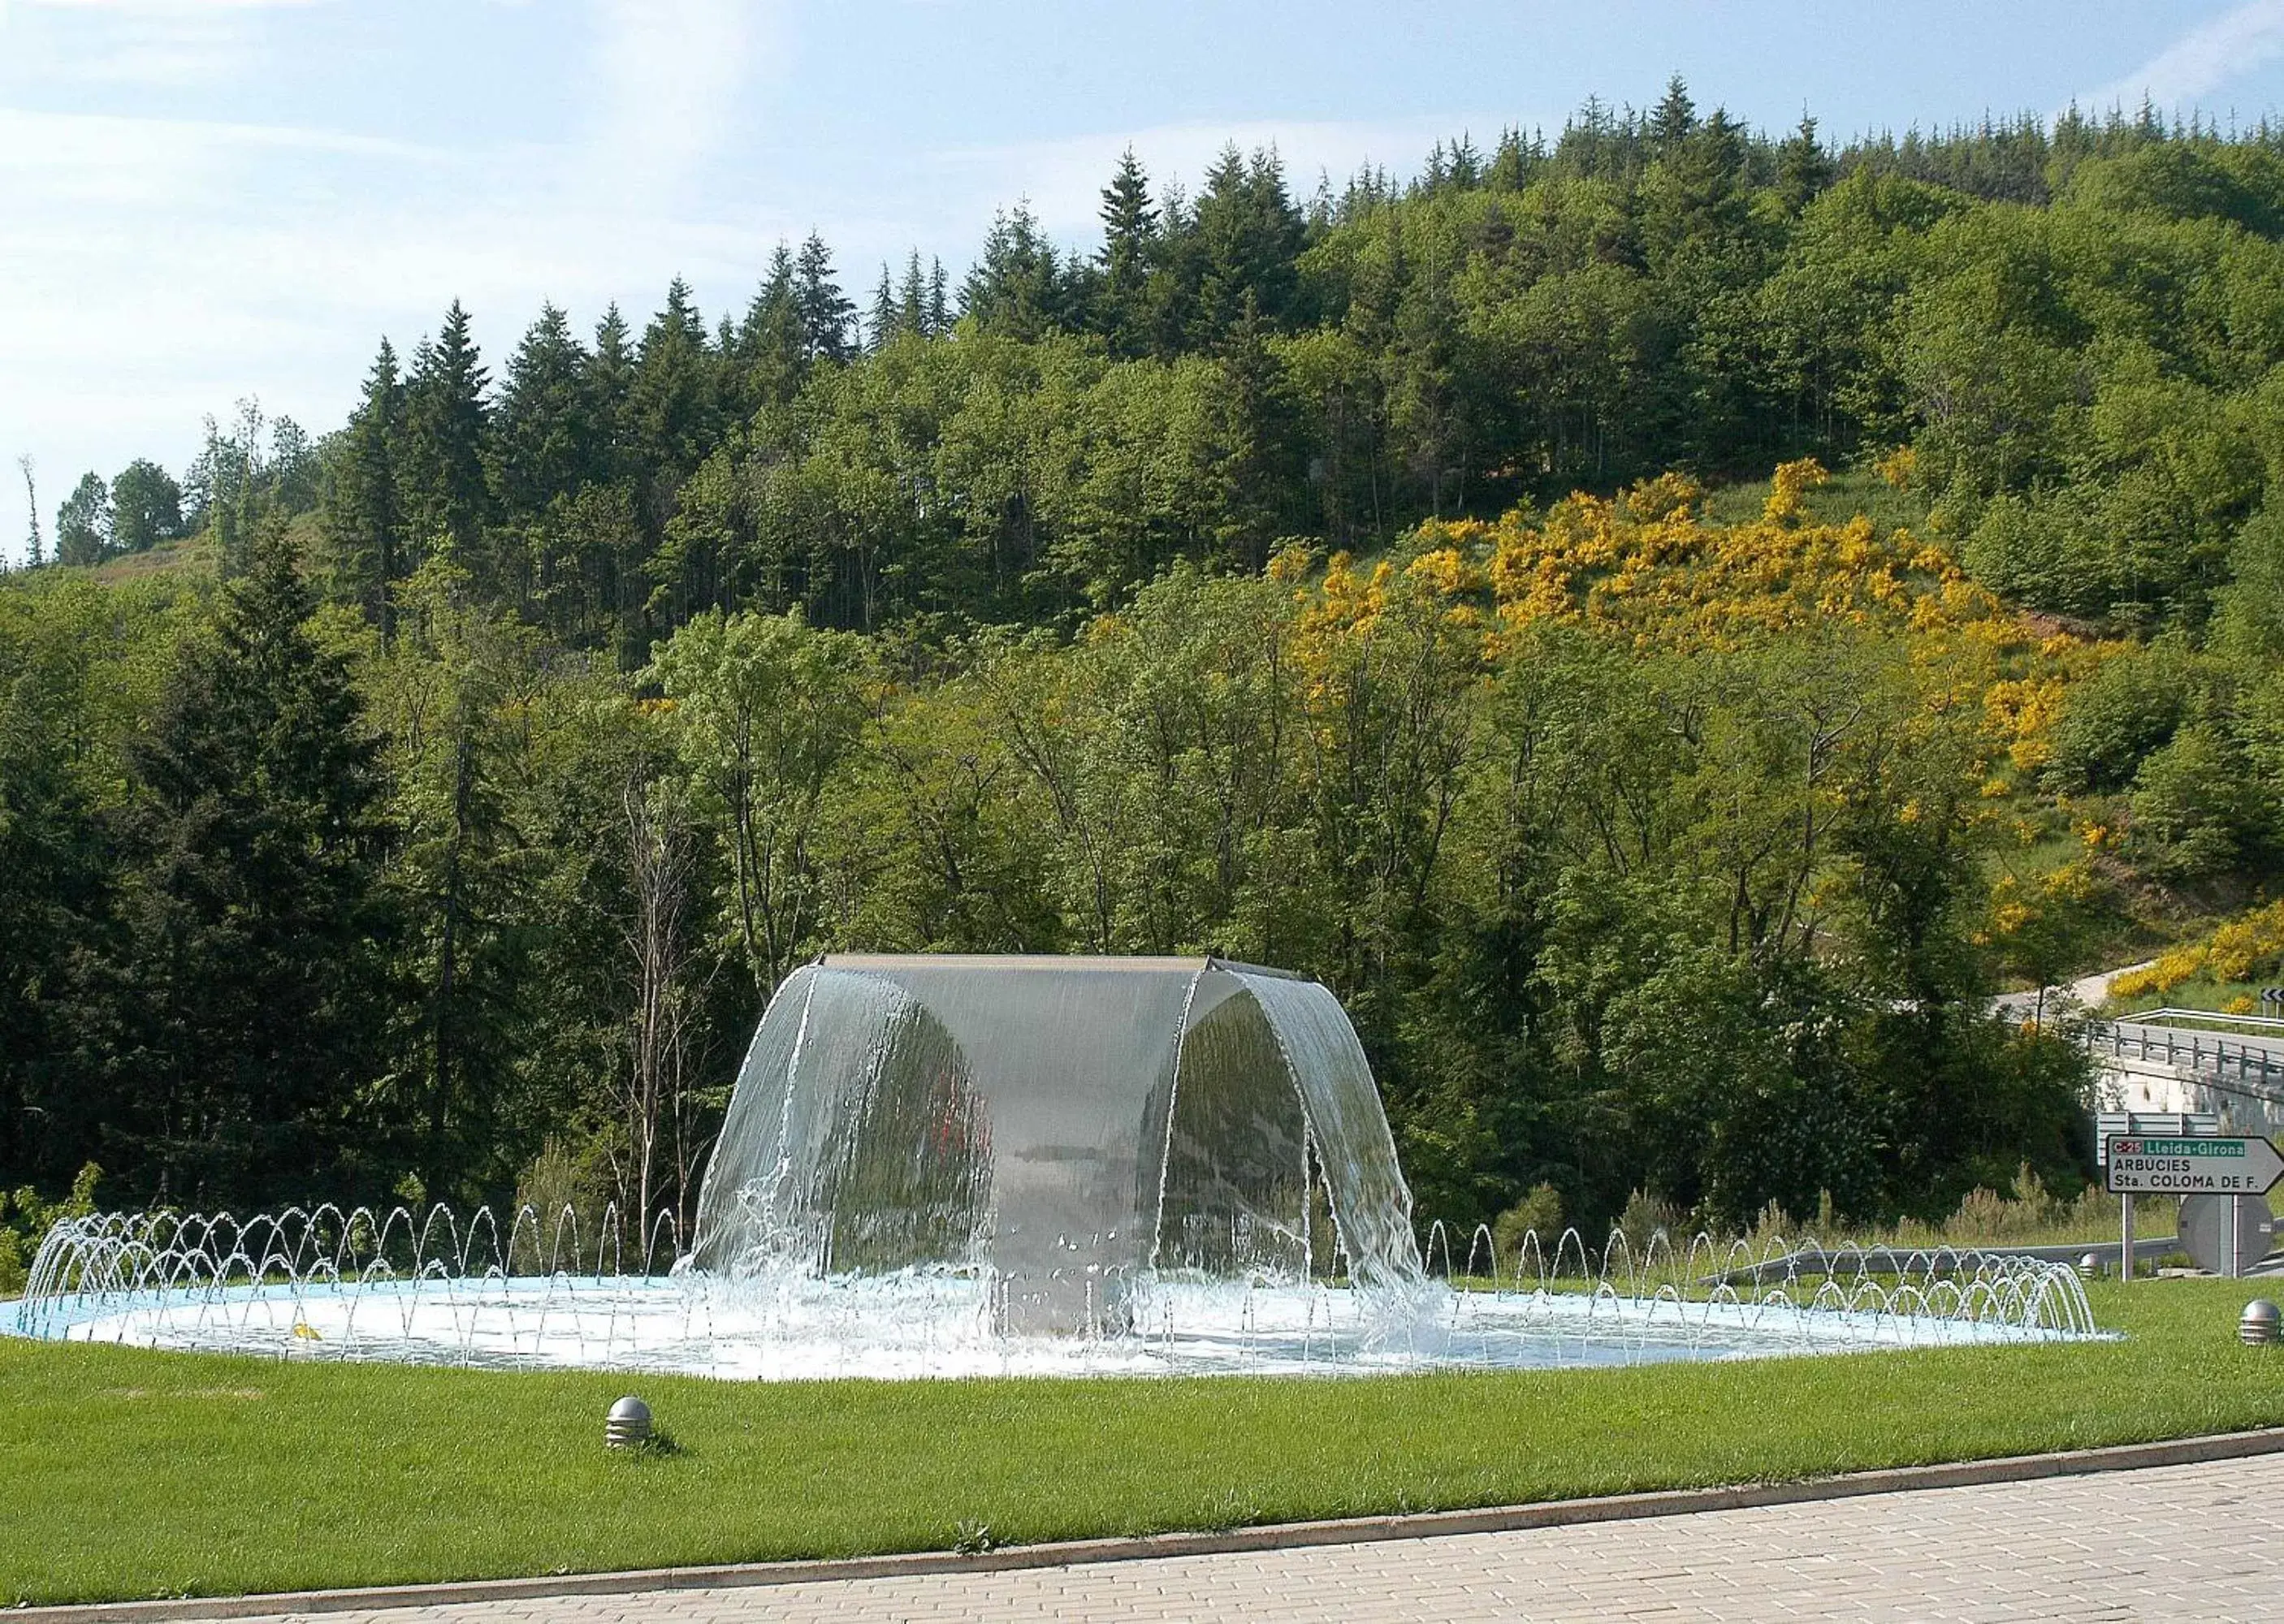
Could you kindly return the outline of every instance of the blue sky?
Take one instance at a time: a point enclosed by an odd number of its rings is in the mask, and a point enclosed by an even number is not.
[[[47,517],[81,472],[152,455],[179,472],[209,414],[250,395],[317,433],[339,426],[381,333],[408,347],[454,296],[467,301],[494,366],[544,297],[589,326],[613,299],[639,324],[677,272],[689,277],[709,316],[743,304],[773,243],[822,230],[857,297],[912,245],[962,270],[997,207],[1022,196],[1066,242],[1091,241],[1097,191],[1129,142],[1155,176],[1194,179],[1223,142],[1278,144],[1298,191],[1371,160],[1408,173],[1437,136],[1560,122],[1587,95],[1642,105],[1678,70],[1699,99],[1768,128],[1788,128],[1806,106],[1832,135],[2116,101],[2254,119],[2284,107],[2284,0],[2123,4],[2073,0],[1967,4],[1462,4],[1242,3],[991,4],[974,0],[859,0],[804,7],[748,0],[0,0],[0,455],[12,480],[0,504],[0,547],[20,554],[26,526],[13,459],[34,457]]]

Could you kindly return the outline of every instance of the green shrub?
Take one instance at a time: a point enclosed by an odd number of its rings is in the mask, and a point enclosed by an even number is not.
[[[2053,785],[2064,791],[2107,792],[2125,788],[2146,757],[2164,747],[2188,720],[2196,699],[2194,675],[2189,658],[2171,645],[2163,644],[2108,660],[2091,678],[2069,689],[2062,716],[2056,723],[2046,775]]]
[[[2155,878],[2170,880],[2193,879],[2222,873],[2238,865],[2261,840],[2259,791],[2242,753],[2221,729],[2205,722],[2186,725],[2140,766],[2131,799],[2133,852],[2139,867]]]
[[[81,1167],[66,1198],[60,1202],[49,1202],[30,1187],[19,1188],[12,1194],[0,1191],[0,1297],[20,1295],[26,1286],[29,1265],[48,1230],[59,1220],[90,1216],[96,1212],[96,1189],[103,1173],[99,1166],[90,1161]]]
[[[1546,1266],[1552,1268],[1564,1224],[1563,1205],[1559,1192],[1551,1183],[1539,1183],[1519,1201],[1497,1216],[1492,1226],[1492,1239],[1498,1258],[1509,1272],[1520,1267],[1529,1237],[1536,1234],[1538,1251]]]
[[[1654,1235],[1664,1230],[1670,1245],[1673,1231],[1680,1226],[1683,1215],[1678,1209],[1654,1191],[1638,1189],[1631,1191],[1616,1225],[1635,1261],[1643,1259]]]

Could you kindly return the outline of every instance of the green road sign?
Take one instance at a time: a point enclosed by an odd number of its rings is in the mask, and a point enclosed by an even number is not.
[[[2259,1195],[2266,1192],[2284,1173],[2284,1159],[2267,1138],[2254,1136],[2160,1136],[2112,1134],[2106,1141],[2107,1189],[2113,1193]]]

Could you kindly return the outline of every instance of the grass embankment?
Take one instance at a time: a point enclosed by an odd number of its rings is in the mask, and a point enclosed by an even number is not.
[[[2284,1423],[2284,1351],[2235,1345],[2233,1320],[2254,1283],[2185,1280],[2092,1287],[2100,1323],[2128,1332],[2124,1341],[1632,1369],[1326,1380],[1029,1381],[747,1385],[589,1373],[503,1373],[279,1362],[0,1341],[0,1602],[111,1599],[943,1548],[981,1526],[997,1541],[1022,1542],[1538,1500],[1654,1487],[1793,1479],[1850,1470],[2169,1437]],[[648,1397],[679,1452],[629,1456],[599,1445],[607,1401],[632,1387]]]

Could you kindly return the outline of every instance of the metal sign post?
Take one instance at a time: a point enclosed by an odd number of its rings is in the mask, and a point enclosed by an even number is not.
[[[2284,1158],[2264,1136],[2151,1132],[2106,1133],[2101,1150],[2108,1189],[2122,1198],[2122,1277],[2130,1280],[2133,1266],[2133,1204],[2135,1193],[2166,1193],[2179,1198],[2222,1196],[2232,1198],[2227,1207],[2230,1233],[2225,1248],[2211,1248],[2225,1257],[2232,1277],[2241,1269],[2241,1198],[2264,1196],[2284,1175]],[[2219,1259],[2210,1255],[2199,1261],[2203,1267],[2213,1268]]]
[[[2150,1136],[2210,1137],[2218,1135],[2221,1121],[2218,1114],[2204,1113],[2100,1112],[2096,1117],[2096,1161],[2107,1171],[2111,1165],[2110,1147],[2117,1137]],[[2105,1188],[2121,1195],[2120,1282],[2130,1282],[2135,1271],[2135,1188],[2155,1188],[2130,1183],[2123,1186],[2114,1178],[2108,1178]]]

